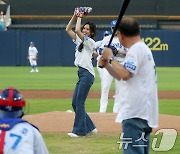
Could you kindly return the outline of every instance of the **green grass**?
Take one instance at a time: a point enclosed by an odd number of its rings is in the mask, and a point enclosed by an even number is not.
[[[29,72],[31,68],[29,67],[0,67],[1,76],[0,77],[0,89],[3,89],[12,86],[16,87],[17,89],[26,90],[73,90],[77,79],[77,68],[75,67],[39,67],[39,73],[31,73]],[[165,67],[159,67],[158,69],[157,67],[158,81],[158,89],[161,90],[179,90],[180,92],[180,68],[178,67],[169,67],[163,68]],[[92,87],[92,90],[100,90],[100,81],[98,73],[96,68],[95,67],[96,75],[95,82]],[[111,87],[111,89],[114,89],[114,82]]]
[[[178,100],[167,99],[169,100],[164,99],[160,99],[162,100],[159,100],[159,112],[162,114],[176,115],[180,116],[180,100],[176,99]]]
[[[39,69],[39,73],[30,73],[31,68],[29,67],[0,67],[1,76],[0,77],[0,88],[3,89],[12,86],[16,87],[17,89],[26,90],[66,90],[73,89],[77,79],[76,71],[76,67],[40,67]]]
[[[175,90],[173,91],[178,90],[179,92],[180,88],[180,67],[161,67],[157,68],[158,84],[158,90]]]
[[[118,139],[120,134],[102,135],[103,134],[98,135],[72,139],[65,134],[43,134],[44,139],[47,144],[49,151],[51,151],[51,154],[71,154],[69,153],[76,154],[121,154],[122,152],[121,148],[120,150],[119,148],[119,144],[116,143],[121,140]],[[180,148],[180,135],[178,135],[178,137],[176,140],[175,144],[171,150],[165,152],[161,152],[153,151],[151,147],[150,152],[152,154],[179,154]],[[151,143],[154,138],[158,138],[157,137],[152,135],[151,138]],[[159,144],[161,140],[158,140],[157,143]]]
[[[71,101],[71,99],[44,99],[46,100],[38,99],[28,99],[27,101],[29,104],[29,113],[27,114],[34,114],[47,112],[56,111],[61,111],[72,110]],[[159,100],[159,108],[160,114],[163,114],[176,115],[180,116],[180,111],[179,113],[180,105],[180,100],[171,100],[161,99],[163,100]],[[99,112],[99,99],[87,99],[86,102],[86,111],[89,112]],[[109,101],[107,111],[108,112],[112,113],[114,99],[109,99]]]
[[[118,136],[116,135],[98,135],[86,137],[79,138],[73,139],[69,137],[65,134],[56,134],[58,135],[50,134],[44,134],[45,143],[46,142],[48,142],[48,148],[51,152],[53,154],[71,154],[69,153],[76,154],[108,154],[119,153],[117,141],[118,140]]]
[[[25,101],[27,101],[29,108],[28,114],[35,114],[47,112],[56,111],[60,111],[73,110],[71,104],[71,99],[28,99]],[[99,112],[99,107],[100,107],[99,103],[99,99],[87,99],[86,104],[86,108],[87,112]],[[114,101],[113,99],[109,99],[109,103],[108,105],[107,112],[112,112],[113,105]]]

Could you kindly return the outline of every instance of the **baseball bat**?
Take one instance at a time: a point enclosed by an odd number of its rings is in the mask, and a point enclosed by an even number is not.
[[[117,30],[118,26],[121,21],[124,14],[130,1],[131,0],[124,0],[124,1],[121,8],[117,21],[114,29],[112,35],[108,44],[108,47],[110,47],[110,45],[112,42],[112,40]]]
[[[119,23],[120,23],[125,12],[127,8],[130,1],[131,0],[124,0],[124,1],[120,10],[120,11],[116,24],[112,34],[110,40],[108,44],[108,47],[110,47],[110,45],[112,42],[114,36],[118,28]],[[102,68],[104,67],[102,66],[100,62],[99,67]]]

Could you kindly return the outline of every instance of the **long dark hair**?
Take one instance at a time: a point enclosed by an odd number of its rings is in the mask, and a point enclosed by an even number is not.
[[[81,31],[83,30],[84,26],[88,24],[90,28],[90,36],[89,37],[93,39],[94,39],[94,38],[96,34],[96,25],[95,24],[90,22],[87,22],[82,26]],[[83,42],[79,45],[78,50],[80,52],[82,52],[83,46]]]

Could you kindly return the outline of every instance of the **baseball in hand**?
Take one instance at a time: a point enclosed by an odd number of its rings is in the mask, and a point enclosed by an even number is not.
[[[83,12],[85,16],[86,15],[89,14],[92,10],[92,8],[90,7],[78,7],[76,8],[75,9],[75,13],[76,15],[80,13],[81,12]]]

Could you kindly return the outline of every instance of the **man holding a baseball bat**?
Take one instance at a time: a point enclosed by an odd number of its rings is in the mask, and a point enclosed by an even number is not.
[[[126,81],[125,88],[125,93],[124,97],[121,101],[119,112],[117,116],[116,121],[122,123],[122,132],[121,136],[123,148],[123,153],[128,154],[149,154],[150,134],[153,128],[158,127],[158,105],[157,84],[156,69],[154,60],[152,54],[150,50],[145,43],[141,40],[139,23],[135,19],[131,18],[123,18],[121,22],[118,25],[118,37],[123,46],[129,49],[124,61],[122,65],[114,58],[111,48],[104,48],[102,55],[99,65],[106,68],[110,74],[120,81],[122,79]],[[129,139],[128,146],[127,143],[127,139]]]

